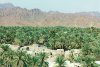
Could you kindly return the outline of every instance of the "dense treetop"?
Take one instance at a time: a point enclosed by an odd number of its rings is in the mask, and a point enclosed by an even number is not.
[[[14,27],[2,27],[1,25],[0,30],[0,41],[1,45],[3,43],[9,44],[22,45],[30,45],[35,43],[46,46],[49,48],[54,49],[62,48],[66,50],[73,49],[71,48],[78,49],[80,48],[85,44],[93,46],[93,48],[97,47],[98,49],[100,45],[100,29],[98,28],[90,27],[92,28],[78,28],[62,27],[57,26],[59,27],[16,27],[18,26]]]

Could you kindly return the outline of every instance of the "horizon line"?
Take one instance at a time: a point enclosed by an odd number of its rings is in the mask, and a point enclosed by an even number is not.
[[[20,8],[30,10],[34,9],[38,9],[44,12],[53,12],[66,13],[87,13],[92,12],[96,12],[100,13],[100,11],[94,11],[96,10],[92,11],[94,10],[90,11],[92,10],[88,11],[76,11],[70,12],[57,10],[54,10],[50,9],[52,10],[47,10],[39,8],[35,7],[37,8],[32,8],[22,7],[9,2],[5,3],[0,3],[0,4],[4,5],[2,4],[10,4],[17,8],[17,7]]]

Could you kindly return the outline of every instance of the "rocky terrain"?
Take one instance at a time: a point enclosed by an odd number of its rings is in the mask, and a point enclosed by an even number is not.
[[[70,59],[71,50],[65,51],[62,49],[53,50],[46,48],[48,47],[42,46],[38,46],[38,44],[34,44],[30,46],[25,46],[21,48],[20,49],[20,50],[28,52],[26,53],[32,55],[30,56],[35,56],[36,53],[45,52],[47,55],[48,53],[48,58],[45,60],[49,63],[49,67],[55,67],[57,65],[55,61],[58,56],[63,56],[67,59],[66,60],[68,60],[69,57]],[[81,67],[82,64],[74,62],[75,63],[70,62],[70,61],[66,61],[65,63],[66,67]],[[17,45],[13,45],[7,44],[5,45],[9,45],[9,46],[12,50],[16,52],[18,49],[19,51],[19,46]],[[80,53],[80,49],[72,49],[73,53],[74,56],[78,56]],[[29,50],[26,49],[29,48]]]
[[[17,50],[26,51],[28,55],[29,53],[31,56],[35,56],[35,54],[42,52],[46,52],[44,53],[48,54],[48,58],[44,61],[47,61],[49,63],[49,67],[55,67],[57,65],[55,61],[58,56],[64,56],[66,59],[65,63],[65,67],[82,67],[82,64],[81,64],[77,62],[70,62],[69,59],[71,56],[72,53],[73,55],[74,57],[78,57],[80,54],[81,50],[79,49],[74,49],[66,51],[65,51],[62,49],[53,50],[46,48],[48,47],[42,46],[37,45],[39,44],[34,44],[30,46],[24,46],[19,49],[20,46],[16,45],[6,44],[7,45],[14,51],[16,52]],[[100,61],[96,61],[95,63],[100,64]],[[2,50],[1,47],[0,50]],[[29,48],[28,50],[26,49]],[[73,51],[74,52],[72,52],[72,51]]]
[[[100,13],[98,12],[88,12],[72,13],[63,13],[55,11],[53,11],[45,12],[37,8],[33,9],[28,10],[30,9],[28,9],[15,6],[13,4],[7,3],[9,4],[0,4],[0,25],[5,26],[27,26],[25,25],[32,26],[68,26],[83,27],[89,27],[93,26],[98,27],[100,26]]]

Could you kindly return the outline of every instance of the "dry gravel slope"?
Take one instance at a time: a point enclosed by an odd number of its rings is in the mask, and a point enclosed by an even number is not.
[[[25,8],[15,7],[14,5],[10,4],[0,4],[0,7],[3,7],[1,8],[0,9],[0,25],[5,26],[28,26],[26,25],[31,26],[68,26],[83,27],[88,27],[92,26],[99,27],[100,25],[100,13],[98,12],[88,12],[72,13],[63,13],[55,11],[51,11],[47,12],[42,11],[39,9],[30,9],[30,10]]]

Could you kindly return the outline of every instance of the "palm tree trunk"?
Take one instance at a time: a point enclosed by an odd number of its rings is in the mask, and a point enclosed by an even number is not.
[[[45,57],[43,57],[40,63],[40,67],[42,67],[43,66],[44,58]]]

